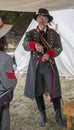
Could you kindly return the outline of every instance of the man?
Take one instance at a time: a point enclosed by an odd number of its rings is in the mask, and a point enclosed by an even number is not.
[[[40,126],[44,126],[47,121],[45,105],[44,100],[44,96],[43,98],[44,91],[47,91],[49,93],[51,101],[53,102],[53,104],[55,112],[55,117],[58,124],[62,127],[64,126],[64,125],[61,114],[61,104],[60,100],[61,96],[61,91],[59,77],[55,61],[54,62],[54,57],[58,56],[61,52],[62,51],[62,47],[59,34],[54,30],[49,27],[48,24],[49,23],[53,20],[53,17],[49,14],[48,10],[44,8],[40,8],[34,18],[38,23],[38,24],[37,28],[30,31],[26,33],[26,37],[25,37],[23,45],[24,49],[31,52],[31,56],[28,68],[27,79],[26,78],[25,92],[24,94],[28,97],[32,99],[35,97],[36,102],[41,115],[39,120],[39,124]]]
[[[12,101],[13,95],[13,91],[17,83],[17,81],[14,71],[13,66],[13,62],[11,56],[6,53],[6,52],[8,48],[8,44],[6,39],[6,35],[10,30],[12,27],[13,26],[2,21],[1,16],[0,18],[0,130],[10,130],[10,110],[9,112],[10,106],[10,102]]]

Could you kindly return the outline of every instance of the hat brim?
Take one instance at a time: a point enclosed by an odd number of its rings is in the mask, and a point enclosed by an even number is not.
[[[49,20],[50,23],[53,19],[54,18],[50,15],[45,15],[43,16],[47,16]],[[39,14],[35,14],[34,17],[35,21],[36,20]]]
[[[0,38],[4,36],[10,31],[13,26],[13,25],[4,24],[2,28],[0,28]]]

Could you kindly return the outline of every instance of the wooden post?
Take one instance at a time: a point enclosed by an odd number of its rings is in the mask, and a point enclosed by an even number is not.
[[[67,126],[68,130],[72,130],[72,117],[68,116],[67,117]]]
[[[58,31],[58,24],[55,24],[55,30]]]

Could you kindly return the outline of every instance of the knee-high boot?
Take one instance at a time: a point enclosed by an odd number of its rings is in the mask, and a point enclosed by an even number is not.
[[[45,108],[44,99],[42,95],[41,96],[35,97],[36,103],[41,115],[39,120],[39,124],[40,126],[44,126],[47,121],[46,116]]]
[[[65,125],[64,122],[62,118],[61,109],[61,103],[59,98],[54,98],[53,100],[53,104],[55,112],[55,116],[57,124],[61,126],[62,127],[66,126]]]

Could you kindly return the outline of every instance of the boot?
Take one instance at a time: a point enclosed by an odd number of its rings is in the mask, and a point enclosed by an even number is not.
[[[64,127],[65,126],[62,118],[61,111],[61,102],[59,97],[53,99],[53,104],[55,112],[55,115],[56,121],[58,124],[59,125],[62,127]]]
[[[39,120],[39,124],[40,126],[44,126],[47,121],[46,116],[45,107],[43,95],[36,97],[35,98],[36,102],[40,113],[41,115],[40,119]]]
[[[39,125],[41,126],[45,126],[45,125],[47,121],[46,117],[46,113],[47,112],[43,111],[41,112],[41,116],[39,120]]]
[[[57,111],[56,109],[55,115],[56,121],[59,126],[64,127],[65,127],[65,125],[62,118],[61,113],[62,112],[58,109]]]

